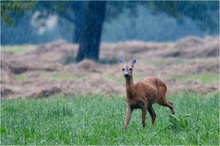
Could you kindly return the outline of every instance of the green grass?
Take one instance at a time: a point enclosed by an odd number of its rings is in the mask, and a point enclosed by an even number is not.
[[[182,80],[193,81],[191,80],[197,81],[204,84],[209,83],[217,82],[219,81],[219,77],[218,75],[202,74],[198,75],[190,73],[185,73],[187,74],[184,74],[178,77]]]
[[[104,75],[104,77],[106,80],[110,80],[116,83],[123,83],[125,81],[123,77],[118,78],[111,74],[106,74],[108,75]]]
[[[17,74],[16,76],[15,74],[15,79],[18,81],[24,81],[26,77],[25,76],[24,74]]]
[[[21,45],[15,46],[17,45],[13,46],[1,46],[1,51],[8,52],[18,53],[22,53],[28,51],[33,50],[37,47],[36,46],[26,45]]]
[[[65,97],[56,97],[41,99],[21,99],[1,100],[1,145],[9,145],[42,144],[53,145],[57,144],[62,145],[66,144],[85,145],[141,145],[152,144],[150,145],[161,144],[166,145],[170,144],[175,145],[206,145],[219,144],[219,92],[206,95],[202,95],[193,93],[181,93],[168,96],[168,99],[174,103],[176,114],[175,116],[171,116],[171,111],[167,108],[154,104],[154,107],[157,117],[154,127],[150,127],[150,117],[147,113],[146,128],[142,129],[141,122],[141,110],[136,110],[134,111],[127,131],[123,130],[123,123],[126,109],[125,98],[113,96],[109,97],[98,96],[100,95]]]

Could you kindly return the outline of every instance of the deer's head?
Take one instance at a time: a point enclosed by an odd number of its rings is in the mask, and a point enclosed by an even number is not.
[[[136,62],[136,58],[134,58],[130,64],[127,64],[124,59],[125,58],[121,57],[122,68],[122,72],[125,78],[126,79],[130,79],[132,76],[132,72],[134,65]]]

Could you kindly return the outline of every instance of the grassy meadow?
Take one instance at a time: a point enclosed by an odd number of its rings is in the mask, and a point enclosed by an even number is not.
[[[204,95],[196,93],[183,92],[176,94],[172,94],[168,96],[168,100],[172,101],[175,107],[176,115],[172,117],[170,110],[157,104],[153,106],[157,115],[157,118],[154,127],[150,126],[151,117],[147,113],[146,128],[142,129],[141,120],[141,110],[136,110],[134,111],[127,131],[123,130],[123,123],[125,116],[126,109],[125,98],[116,96],[104,97],[99,95],[62,97],[56,96],[50,98],[38,99],[32,99],[28,98],[22,99],[15,99],[7,100],[1,99],[1,145],[7,145],[42,144],[53,145],[57,144],[61,145],[65,144],[86,145],[144,145],[148,144],[179,145],[219,145],[219,92],[214,92]]]
[[[219,74],[219,57],[216,56],[206,57],[197,56],[196,58],[192,57],[165,57],[173,52],[173,48],[165,47],[160,53],[161,44],[157,45],[148,44],[137,46],[130,44],[121,44],[107,45],[101,49],[100,62],[96,63],[89,61],[81,63],[74,63],[69,65],[63,64],[61,57],[69,57],[69,52],[68,47],[75,50],[79,47],[75,45],[69,45],[61,43],[60,47],[51,48],[52,45],[46,45],[45,52],[40,51],[36,58],[36,52],[32,52],[39,47],[30,45],[14,46],[1,46],[1,51],[6,53],[2,57],[6,63],[2,76],[1,85],[7,91],[12,91],[9,97],[6,96],[1,98],[1,145],[219,145],[219,92],[218,88]],[[164,78],[169,88],[170,94],[167,96],[168,100],[173,102],[176,113],[173,117],[169,108],[154,104],[153,106],[157,117],[154,127],[151,126],[151,119],[149,113],[147,113],[146,125],[145,129],[142,128],[141,119],[141,110],[134,110],[131,120],[126,131],[123,128],[126,111],[126,104],[124,95],[124,79],[120,71],[121,69],[116,54],[116,50],[118,55],[126,54],[125,58],[130,59],[137,56],[138,61],[134,71],[134,80],[138,81],[152,74]],[[31,93],[35,93],[49,91],[53,87],[61,88],[62,93],[59,95],[51,95],[51,97],[34,98]],[[8,69],[18,65],[22,67],[27,67],[27,72],[15,73]],[[54,71],[49,70],[45,67],[54,67],[58,63],[59,67]],[[30,69],[37,63],[47,65],[42,68],[38,66]],[[128,48],[133,48],[137,49],[136,53]],[[48,56],[53,56],[55,59],[51,61]],[[211,49],[207,47],[206,53]],[[24,58],[28,59],[28,65],[25,59]],[[67,54],[62,54],[62,52],[67,52]],[[11,90],[13,86],[16,90]],[[185,52],[187,55],[191,52]],[[99,94],[90,94],[90,92]],[[60,95],[69,95],[64,97]],[[73,94],[70,96],[69,91]]]

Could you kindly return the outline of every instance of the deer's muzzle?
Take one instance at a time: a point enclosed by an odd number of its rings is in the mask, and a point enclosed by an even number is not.
[[[130,77],[129,74],[124,74],[124,77],[127,79]]]

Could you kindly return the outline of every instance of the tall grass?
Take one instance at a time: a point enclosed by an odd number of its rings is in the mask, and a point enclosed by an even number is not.
[[[2,99],[1,104],[1,144],[5,145],[14,144],[18,144],[22,145],[27,144],[45,144],[49,145],[60,144],[74,144],[79,145],[94,144],[98,145],[105,144],[113,145],[114,144],[132,145],[149,144],[178,144],[182,145],[191,144],[201,144],[206,145],[215,144],[219,144],[219,93],[211,93],[206,95],[202,95],[193,93],[181,93],[168,96],[169,100],[173,102],[175,107],[176,112],[176,116],[171,116],[171,111],[167,108],[154,104],[154,107],[157,117],[154,127],[150,127],[150,117],[148,113],[146,127],[144,130],[141,125],[141,110],[135,110],[133,114],[127,131],[123,131],[123,123],[125,116],[126,106],[124,98],[115,96],[107,97],[103,97],[99,95],[64,97],[66,98],[56,97],[41,99],[18,99],[6,100]]]

